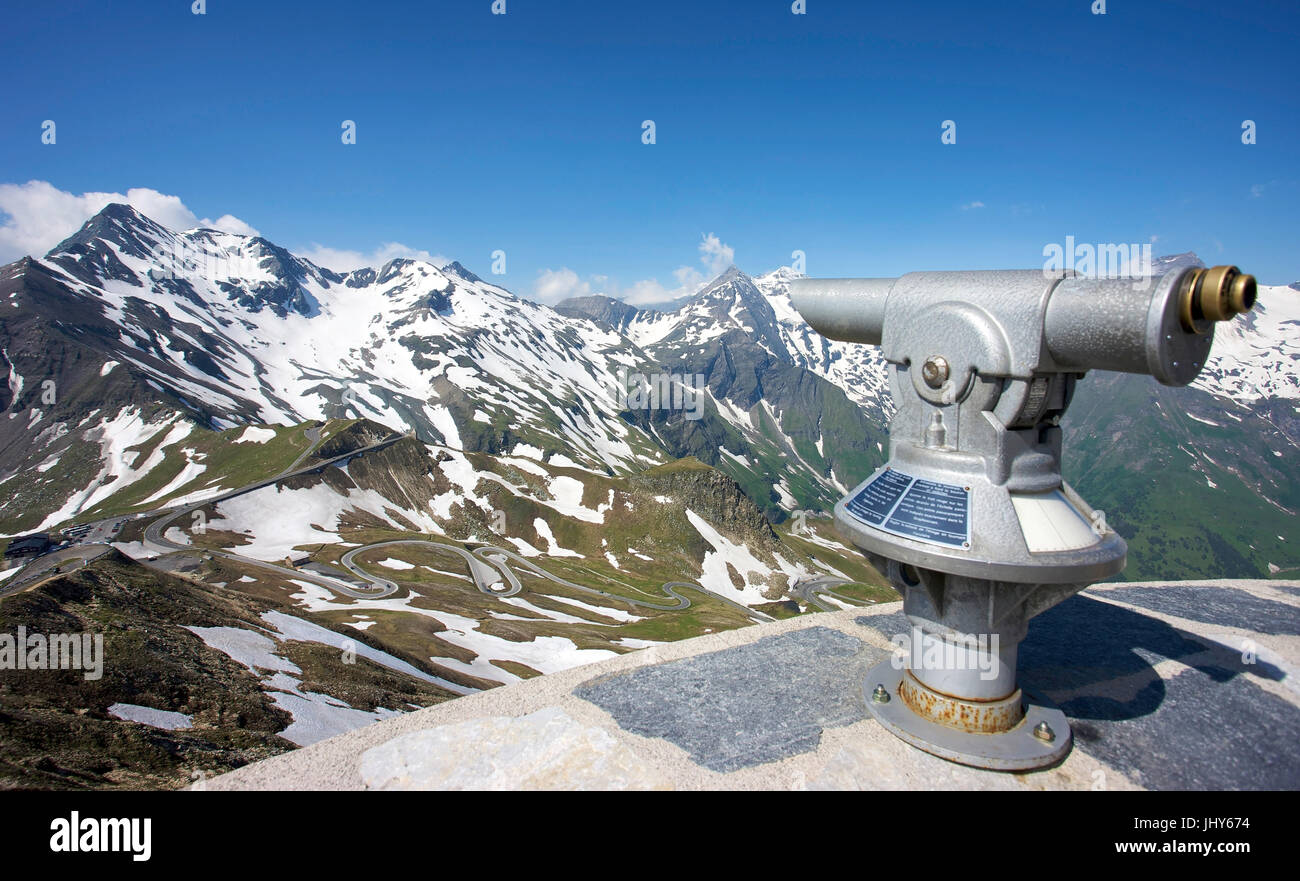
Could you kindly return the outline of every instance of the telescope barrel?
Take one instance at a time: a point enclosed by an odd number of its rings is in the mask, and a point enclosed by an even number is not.
[[[1058,372],[1104,370],[1151,375],[1165,385],[1182,386],[1196,378],[1208,356],[1215,323],[1249,311],[1255,303],[1256,281],[1233,266],[1179,269],[1156,278],[1099,278],[1068,275],[1055,281],[1046,274],[1041,286],[1028,285],[1012,297],[1031,296],[1041,312],[1042,369]],[[888,305],[899,278],[801,279],[791,282],[791,302],[813,329],[829,339],[880,346],[887,321],[898,321],[904,311],[915,314],[915,303]],[[963,276],[969,277],[972,302],[983,300],[974,289],[986,284],[985,273],[912,273],[902,288],[911,299],[931,293],[934,303],[961,298]]]
[[[793,305],[811,327],[823,336],[841,341],[880,345],[885,321],[886,301],[897,278],[853,278],[821,279],[803,278],[792,281],[790,292]]]
[[[1066,277],[1053,290],[1044,315],[1044,342],[1059,369],[1104,370],[1151,375],[1165,385],[1182,386],[1196,378],[1208,357],[1216,321],[1227,321],[1254,308],[1256,280],[1231,265],[1208,268],[1189,268],[1152,279]]]
[[[1127,279],[1071,277],[1062,280],[1053,291],[1044,315],[1044,343],[1059,367],[1083,371],[1093,369],[1154,375],[1162,380],[1186,377],[1185,382],[1195,377],[1195,353],[1186,351],[1182,338],[1188,334],[1177,324],[1177,316],[1162,305],[1169,296],[1169,278],[1149,282],[1146,290],[1135,289],[1132,281]]]

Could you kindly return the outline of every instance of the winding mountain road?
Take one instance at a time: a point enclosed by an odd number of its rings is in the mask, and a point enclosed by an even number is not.
[[[0,597],[21,592],[44,578],[73,571],[110,552],[113,547],[105,543],[86,543],[67,548],[58,549],[32,560],[5,582],[0,582]]]
[[[322,427],[318,425],[308,428],[304,430],[304,436],[308,442],[307,446],[299,456],[293,462],[280,473],[285,474],[293,471],[298,468],[301,464],[317,447],[321,443],[322,439],[321,433]]]
[[[399,586],[394,581],[368,572],[355,563],[358,554],[375,548],[398,545],[424,545],[459,555],[465,562],[477,588],[487,595],[505,598],[521,593],[523,585],[511,564],[565,587],[638,607],[664,611],[683,610],[691,606],[691,600],[679,593],[679,589],[694,590],[712,597],[758,621],[773,621],[771,617],[694,583],[671,581],[663,585],[663,591],[677,602],[671,605],[630,598],[571,582],[540,567],[511,550],[493,546],[478,547],[471,553],[462,547],[424,539],[399,539],[374,543],[350,550],[341,557],[340,564],[350,572],[372,585],[372,589],[358,590],[342,581],[243,556],[229,551],[204,549],[213,555],[303,579],[353,599],[381,599],[398,592]],[[285,478],[319,471],[331,465],[392,444],[407,435],[399,435],[295,471],[291,466],[279,475],[176,509],[155,520],[145,528],[144,542],[170,550],[190,550],[192,546],[170,541],[163,536],[169,525],[177,519],[200,508],[274,484]],[[319,442],[319,433],[313,438],[308,428],[308,437],[312,444],[299,461]]]
[[[850,605],[861,605],[851,599],[834,593],[830,588],[842,584],[852,583],[845,579],[833,576],[823,576],[798,584],[792,589],[791,593],[796,594],[807,603],[816,606],[819,610],[828,612],[841,611],[841,608],[832,606],[819,598],[816,594],[825,594]]]
[[[221,549],[201,548],[167,539],[164,535],[174,521],[201,508],[276,484],[286,478],[319,472],[330,466],[388,446],[409,435],[393,435],[378,442],[301,468],[297,467],[321,443],[319,428],[306,429],[309,446],[291,465],[275,476],[174,509],[145,512],[137,517],[156,517],[144,530],[143,542],[167,552],[193,550],[312,583],[352,599],[370,600],[386,598],[401,589],[395,581],[368,572],[355,562],[356,555],[377,548],[400,545],[424,545],[462,557],[478,590],[487,595],[504,598],[514,596],[523,590],[516,568],[548,580],[563,587],[633,606],[661,611],[681,611],[693,605],[679,590],[692,590],[707,595],[735,609],[753,620],[767,622],[774,618],[693,582],[667,581],[661,588],[674,603],[661,603],[633,598],[578,584],[546,570],[512,550],[489,545],[478,547],[472,553],[461,547],[425,539],[400,539],[383,541],[348,550],[340,559],[340,565],[372,587],[360,590],[342,580],[249,557]],[[7,593],[63,560],[61,555],[36,567],[31,564],[1,593]],[[71,557],[83,556],[69,549],[59,554]],[[108,551],[106,541],[97,554]]]
[[[340,561],[350,572],[375,584],[392,585],[392,590],[368,595],[372,597],[387,596],[397,588],[392,582],[369,573],[354,562],[356,555],[372,549],[397,545],[422,545],[457,554],[464,559],[478,589],[485,594],[500,597],[514,596],[524,589],[512,565],[571,589],[638,607],[662,611],[684,610],[692,605],[690,599],[677,592],[679,588],[698,591],[737,609],[747,616],[760,621],[773,621],[771,617],[694,583],[675,581],[665,583],[662,590],[677,603],[666,604],[637,599],[575,583],[546,570],[511,550],[488,545],[477,548],[471,553],[461,547],[425,539],[399,539],[375,543],[347,551]],[[504,581],[509,587],[497,588]]]
[[[286,470],[272,477],[168,511],[157,512],[163,515],[148,525],[145,530],[144,541],[169,550],[185,550],[191,547],[173,542],[162,536],[169,524],[178,518],[204,507],[272,485],[291,477],[318,472],[335,464],[366,453],[384,448],[409,436],[398,434],[338,456],[333,457],[296,470]],[[142,516],[150,516],[154,512],[150,512]]]

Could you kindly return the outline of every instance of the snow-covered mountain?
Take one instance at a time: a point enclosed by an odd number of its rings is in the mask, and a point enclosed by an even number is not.
[[[243,423],[289,424],[346,413],[366,417],[450,446],[493,451],[510,446],[524,424],[528,435],[550,436],[580,462],[612,467],[643,467],[656,461],[634,450],[608,382],[618,367],[634,369],[644,361],[623,337],[520,299],[453,264],[443,267],[404,258],[342,275],[323,269],[262,239],[202,229],[176,234],[124,205],[111,205],[41,260],[23,260],[4,269],[7,326],[42,323],[63,347],[79,346],[106,371],[119,369],[153,385],[215,429]],[[2,356],[10,374],[11,412],[28,403],[34,378],[51,379],[48,351],[24,349],[8,345]]]
[[[786,266],[751,278],[733,265],[703,290],[672,311],[637,309],[612,298],[597,296],[569,299],[558,305],[557,310],[567,315],[588,317],[613,327],[643,349],[660,355],[662,363],[672,364],[671,354],[685,347],[701,347],[735,329],[742,331],[775,357],[807,370],[841,388],[850,399],[874,413],[889,412],[891,407],[884,362],[876,348],[830,340],[812,330],[793,307],[789,293],[789,282],[800,275]]]
[[[664,369],[704,376],[717,414],[716,425],[704,420],[704,430],[693,437],[665,437],[674,455],[690,454],[730,471],[770,513],[804,507],[827,509],[850,486],[884,460],[887,418],[892,412],[884,366],[875,349],[828,341],[811,330],[792,307],[788,290],[793,273],[786,267],[753,279],[733,266],[673,311],[637,310],[603,296],[563,301],[556,309],[566,315],[588,317],[626,336]],[[701,433],[709,443],[699,443]]]
[[[805,506],[824,507],[883,452],[883,429],[852,404],[879,398],[880,373],[870,371],[870,353],[831,349],[800,325],[782,289],[787,276],[774,273],[770,297],[734,267],[655,328],[531,304],[455,265],[439,266],[407,259],[342,274],[323,269],[263,239],[204,229],[173,232],[125,205],[110,205],[41,259],[25,259],[0,270],[6,337],[0,365],[8,373],[7,420],[0,421],[0,478],[52,461],[59,439],[75,429],[96,434],[107,458],[125,405],[162,402],[215,430],[241,424],[290,424],[333,416],[361,416],[452,448],[497,454],[530,449],[608,473],[628,473],[689,454],[731,472],[770,514]],[[704,400],[694,413],[680,407],[639,408],[620,396],[629,375],[705,378]],[[90,509],[72,497],[53,508],[69,518]],[[128,470],[123,463],[94,476],[103,488]],[[53,405],[40,403],[48,383],[57,390]],[[85,503],[103,501],[103,492],[83,493]]]

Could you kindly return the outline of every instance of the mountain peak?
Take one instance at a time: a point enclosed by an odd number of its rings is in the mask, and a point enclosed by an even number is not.
[[[131,206],[123,203],[110,203],[85,222],[79,230],[56,245],[46,253],[45,258],[86,283],[110,279],[138,285],[140,279],[120,260],[120,255],[129,255],[141,260],[156,262],[160,255],[171,250],[178,238],[177,234],[147,217]]]
[[[74,250],[79,246],[89,246],[97,239],[113,241],[133,252],[140,250],[147,251],[149,247],[168,235],[169,231],[128,204],[115,202],[107,205],[86,221],[78,231],[47,251],[46,257]]]
[[[87,222],[92,222],[98,218],[105,218],[134,221],[146,219],[144,215],[128,203],[112,202],[103,208]]]
[[[408,267],[414,266],[421,262],[423,262],[409,257],[395,257],[382,264],[379,269],[379,278],[389,277],[400,272]]]
[[[483,280],[465,267],[458,261],[453,261],[441,267],[441,271],[445,274],[454,275],[464,280],[472,282],[482,282]]]
[[[1204,263],[1195,252],[1188,251],[1180,254],[1157,257],[1152,261],[1152,275],[1157,276],[1163,275],[1171,271],[1188,267],[1204,267]]]
[[[780,266],[775,269],[756,277],[756,280],[779,281],[789,281],[793,279],[804,277],[804,273],[797,271],[790,266]]]
[[[635,319],[640,310],[620,300],[602,295],[593,295],[565,299],[554,306],[555,311],[569,318],[586,318],[621,330],[631,321]]]
[[[761,296],[753,282],[752,278],[733,264],[704,287],[695,295],[694,300],[702,300],[720,297],[728,298],[743,297],[749,294]]]

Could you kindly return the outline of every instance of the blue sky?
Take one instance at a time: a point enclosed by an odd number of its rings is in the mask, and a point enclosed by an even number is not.
[[[894,275],[913,270],[1040,266],[1049,242],[1152,242],[1155,254],[1196,250],[1208,263],[1233,262],[1273,284],[1300,279],[1300,91],[1293,48],[1300,43],[1300,3],[1108,1],[1106,15],[1091,14],[1091,0],[979,3],[807,1],[807,14],[792,15],[790,1],[506,0],[507,15],[491,15],[491,0],[407,3],[206,1],[206,15],[193,15],[189,0],[50,2],[9,6],[0,42],[5,107],[0,139],[0,185],[42,181],[69,195],[147,188],[178,197],[195,218],[235,216],[286,248],[344,261],[408,249],[457,258],[486,278],[494,249],[506,251],[506,276],[492,279],[528,297],[603,290],[647,299],[697,284],[728,258],[753,274],[788,263],[797,248],[812,275]],[[31,191],[2,188],[9,249],[42,238],[24,226],[67,222]],[[345,118],[357,122],[357,144],[340,143]],[[956,122],[956,144],[941,144],[942,121]],[[46,119],[57,123],[56,144],[40,143]],[[656,144],[641,143],[645,119],[656,121]],[[1257,125],[1257,144],[1240,142],[1246,119]]]

